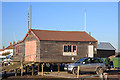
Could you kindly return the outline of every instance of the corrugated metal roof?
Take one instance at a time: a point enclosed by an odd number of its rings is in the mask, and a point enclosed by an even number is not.
[[[97,49],[106,50],[117,50],[108,42],[99,42],[97,45]]]

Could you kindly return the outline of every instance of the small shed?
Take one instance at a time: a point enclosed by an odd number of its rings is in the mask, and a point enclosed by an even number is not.
[[[80,58],[87,57],[92,57],[97,54],[97,40],[92,37],[92,36],[87,33],[83,31],[60,31],[42,30],[30,29],[27,33],[23,40],[14,45],[14,53],[13,60],[21,60],[22,57],[25,61],[43,62],[61,62],[59,63],[68,62],[73,62],[79,60]]]
[[[97,47],[97,57],[100,57],[105,58],[109,57],[113,55],[115,55],[115,51],[116,49],[108,42],[98,42]]]

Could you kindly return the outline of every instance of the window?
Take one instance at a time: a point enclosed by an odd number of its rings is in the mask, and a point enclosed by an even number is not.
[[[71,49],[71,45],[68,45],[68,52],[72,52]]]
[[[64,52],[67,52],[67,46],[64,46]]]
[[[88,59],[86,59],[82,62],[85,62],[85,64],[89,64],[90,62],[90,58]]]
[[[76,52],[76,46],[73,46],[73,52]]]
[[[63,45],[64,47],[63,48],[63,52],[77,52],[77,45]]]
[[[91,59],[91,63],[102,63],[104,62],[100,59]]]
[[[16,46],[15,49],[15,54],[18,54],[19,52],[19,46]]]
[[[97,59],[91,59],[91,63],[99,63],[99,60]]]

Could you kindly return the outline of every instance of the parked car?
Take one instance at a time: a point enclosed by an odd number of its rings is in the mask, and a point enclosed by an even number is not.
[[[96,72],[98,74],[102,74],[106,69],[106,65],[103,59],[99,58],[92,57],[94,58],[86,57],[88,58],[83,58],[74,63],[68,64],[65,65],[64,70],[69,71],[67,72],[72,72],[73,74],[77,74],[77,70],[78,66],[80,66],[79,73],[82,72]]]

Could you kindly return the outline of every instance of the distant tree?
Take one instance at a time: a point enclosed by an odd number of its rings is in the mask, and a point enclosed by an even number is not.
[[[10,52],[6,52],[1,55],[4,56],[11,54],[10,53]]]

